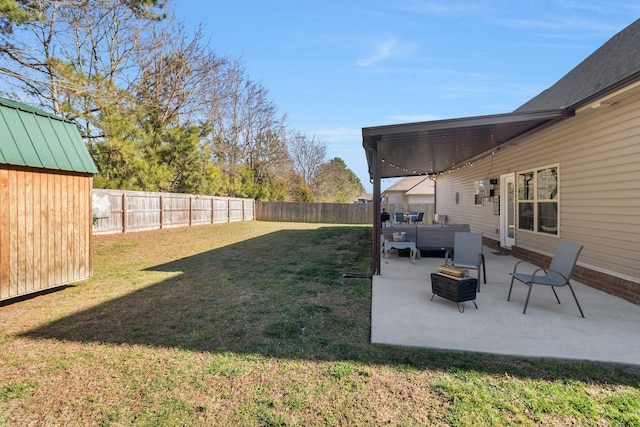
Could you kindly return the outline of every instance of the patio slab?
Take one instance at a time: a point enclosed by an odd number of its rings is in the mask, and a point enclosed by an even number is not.
[[[477,296],[477,311],[472,302],[466,302],[464,313],[460,313],[455,303],[436,296],[432,299],[430,276],[443,262],[443,258],[421,257],[414,266],[409,258],[398,257],[396,253],[390,253],[388,263],[382,262],[381,275],[373,277],[371,339],[373,343],[540,358],[554,358],[640,365],[640,306],[572,280],[575,292],[586,317],[582,318],[568,287],[556,289],[562,305],[557,303],[551,290],[543,286],[534,287],[526,314],[522,313],[528,288],[519,282],[514,283],[511,301],[507,301],[510,278],[509,274],[518,260],[514,257],[494,254],[491,249],[485,247],[487,283],[481,283],[481,291]]]

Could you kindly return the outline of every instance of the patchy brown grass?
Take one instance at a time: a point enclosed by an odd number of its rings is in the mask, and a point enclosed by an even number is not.
[[[616,366],[537,361],[371,345],[369,339],[370,280],[341,278],[343,272],[368,272],[370,254],[370,228],[361,227],[251,222],[99,237],[94,238],[94,278],[57,291],[0,306],[0,426],[217,425],[221,426],[424,425],[633,425],[640,423],[640,377],[636,371]]]

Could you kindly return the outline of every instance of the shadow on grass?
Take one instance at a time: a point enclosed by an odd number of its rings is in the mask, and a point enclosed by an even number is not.
[[[153,272],[166,272],[172,277],[88,309],[60,319],[28,332],[25,336],[77,341],[90,341],[180,348],[201,351],[241,351],[289,357],[309,357],[332,358],[326,349],[355,341],[367,343],[370,293],[370,279],[342,279],[342,273],[349,271],[369,271],[370,243],[370,230],[365,228],[325,227],[317,230],[285,230],[204,252],[137,272],[141,276]],[[123,274],[121,286],[127,287],[138,278]]]
[[[347,360],[370,364],[385,364],[419,369],[464,370],[551,380],[568,378],[611,383],[638,384],[638,377],[619,367],[593,363],[560,362],[496,357],[485,355],[372,345],[369,338],[370,326],[371,279],[346,279],[341,276],[346,272],[366,273],[370,270],[371,230],[364,227],[324,227],[312,230],[285,230],[214,249],[140,271],[141,276],[160,272],[171,273],[172,277],[117,298],[52,322],[25,333],[27,337],[178,348],[192,351],[258,354],[270,357],[328,361]],[[122,287],[132,279],[123,279]]]
[[[0,300],[0,308],[5,306],[9,306],[16,303],[26,301],[49,294],[59,292],[64,290],[76,286],[72,284],[66,284],[58,286],[49,288],[19,296],[10,298],[11,299]]]

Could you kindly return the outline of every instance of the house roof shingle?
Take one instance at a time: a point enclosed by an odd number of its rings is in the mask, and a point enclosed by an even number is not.
[[[574,109],[579,105],[612,91],[627,83],[640,78],[640,18],[615,35],[553,85],[519,107],[515,112],[522,112],[561,108],[570,108]]]
[[[434,190],[435,186],[434,181],[424,176],[410,176],[404,178],[398,182],[386,189],[383,193],[394,192],[401,192],[407,194],[419,195],[430,194],[434,194]]]

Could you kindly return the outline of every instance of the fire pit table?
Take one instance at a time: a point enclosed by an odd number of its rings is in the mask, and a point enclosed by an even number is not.
[[[464,313],[464,303],[467,301],[472,301],[477,310],[477,305],[475,301],[477,290],[477,279],[469,277],[452,275],[442,271],[431,273],[432,294],[431,301],[436,295],[456,303],[460,312]]]

